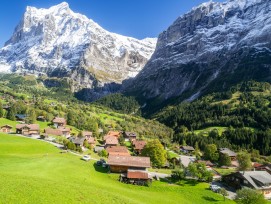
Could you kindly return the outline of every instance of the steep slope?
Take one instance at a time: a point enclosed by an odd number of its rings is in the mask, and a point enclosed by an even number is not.
[[[135,95],[144,100],[151,101],[153,105],[160,104],[168,100],[172,100],[178,98],[178,100],[193,100],[203,94],[209,92],[224,89],[241,81],[250,79],[263,80],[270,80],[271,58],[271,1],[267,0],[230,0],[224,3],[209,2],[192,9],[192,11],[180,17],[165,31],[160,34],[158,40],[156,49],[152,57],[143,69],[132,82],[128,83],[125,91]]]
[[[65,2],[47,9],[39,9],[32,7],[27,8],[22,20],[16,28],[11,38],[0,51],[0,71],[5,72],[10,71],[20,73],[29,73],[37,75],[47,75],[51,77],[71,77],[73,81],[74,92],[83,88],[92,88],[102,87],[106,84],[115,83],[120,83],[125,79],[133,77],[140,71],[151,56],[156,46],[156,39],[148,38],[141,40],[123,36],[106,31],[96,23],[85,16],[74,12],[70,9],[68,4]]]

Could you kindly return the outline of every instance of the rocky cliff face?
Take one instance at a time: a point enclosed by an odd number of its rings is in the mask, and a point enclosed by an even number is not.
[[[192,9],[192,11],[180,17],[165,31],[160,34],[158,40],[156,49],[152,57],[143,69],[132,82],[128,84],[125,91],[136,95],[146,100],[151,99],[156,99],[161,103],[165,101],[178,98],[181,100],[193,100],[204,93],[222,89],[244,80],[254,79],[259,80],[270,80],[271,60],[271,0],[230,0],[224,3],[209,2]]]
[[[5,72],[28,73],[38,75],[47,75],[50,77],[68,77],[73,79],[73,86],[74,92],[83,88],[93,89],[102,87],[106,84],[114,83],[119,84],[124,80],[128,78],[133,77],[141,70],[153,53],[156,45],[156,39],[149,38],[141,40],[123,36],[106,31],[96,23],[83,15],[75,13],[70,9],[68,4],[65,2],[47,9],[39,9],[32,7],[27,8],[22,20],[16,28],[11,38],[0,51],[0,71]]]

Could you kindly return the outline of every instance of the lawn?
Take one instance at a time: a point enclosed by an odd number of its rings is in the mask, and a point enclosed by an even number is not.
[[[204,135],[204,136],[208,136],[208,133],[212,131],[213,130],[217,130],[220,136],[227,128],[228,127],[224,127],[214,126],[215,127],[210,127],[200,130],[195,130],[194,133],[196,134],[200,134],[200,133]]]
[[[177,203],[188,204],[223,203],[227,204],[233,202],[228,200],[224,202],[223,197],[208,190],[208,184],[202,183],[196,185],[192,185],[188,183],[181,186],[173,185],[163,182],[154,182],[151,187],[145,187],[123,184],[118,181],[118,175],[105,173],[103,168],[98,168],[94,165],[94,161],[88,162],[84,162],[78,157],[69,153],[61,154],[59,150],[50,144],[41,141],[10,135],[0,134],[0,203],[33,203],[37,204],[42,203],[93,203],[108,203],[112,204],[127,203],[135,204],[142,203]]]

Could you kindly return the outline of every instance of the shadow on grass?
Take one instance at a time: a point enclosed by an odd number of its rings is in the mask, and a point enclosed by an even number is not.
[[[207,201],[213,202],[217,202],[221,200],[218,200],[212,197],[208,196],[203,196],[202,198]]]
[[[93,166],[95,169],[95,171],[102,173],[108,173],[109,171],[108,167],[104,168],[105,167],[99,166],[97,165],[96,162],[93,164]]]
[[[191,179],[177,180],[173,179],[170,177],[166,178],[161,178],[160,181],[165,183],[178,185],[181,186],[196,186],[199,182],[197,180]]]

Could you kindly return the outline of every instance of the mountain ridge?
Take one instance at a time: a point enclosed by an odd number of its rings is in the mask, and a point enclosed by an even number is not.
[[[236,84],[236,79],[240,82],[246,80],[270,80],[271,66],[271,48],[270,37],[271,25],[270,14],[271,2],[266,0],[230,0],[224,3],[220,3],[211,1],[194,8],[189,12],[181,16],[165,31],[160,34],[157,43],[156,50],[142,71],[131,81],[124,87],[124,92],[129,95],[136,95],[139,100],[146,102],[146,106],[157,106],[169,101],[178,99],[180,101],[187,100],[191,101],[211,91],[218,91],[229,87]]]
[[[84,88],[93,89],[103,87],[107,84],[115,83],[119,84],[126,79],[135,76],[143,67],[152,54],[156,44],[156,38],[147,38],[140,40],[130,37],[123,36],[115,33],[111,33],[100,26],[92,20],[81,14],[75,13],[70,9],[68,3],[64,2],[58,5],[53,6],[48,9],[38,9],[34,7],[27,7],[23,17],[21,21],[16,28],[11,38],[6,42],[4,47],[0,51],[0,70],[20,73],[33,74],[38,76],[45,75],[52,77],[70,77],[73,81],[73,90],[78,91]]]

